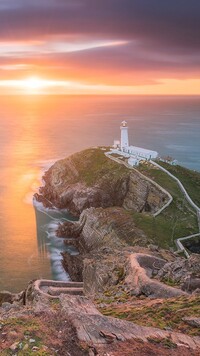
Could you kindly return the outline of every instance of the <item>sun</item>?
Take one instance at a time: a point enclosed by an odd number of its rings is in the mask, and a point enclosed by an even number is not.
[[[69,90],[69,88],[74,85],[70,81],[53,79],[42,78],[38,76],[31,76],[22,79],[18,79],[0,80],[0,87],[9,89],[14,93],[26,95],[40,95],[58,92],[61,90]]]
[[[20,85],[21,87],[29,92],[37,93],[38,92],[44,88],[48,86],[48,81],[40,78],[38,77],[30,77],[20,81]]]
[[[32,77],[25,79],[22,81],[22,85],[27,88],[30,89],[39,89],[44,87],[45,85],[44,80],[41,79],[36,77]]]

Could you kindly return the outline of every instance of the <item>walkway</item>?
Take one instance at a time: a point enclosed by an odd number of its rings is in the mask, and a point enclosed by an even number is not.
[[[197,214],[197,218],[199,229],[199,233],[191,235],[177,239],[176,242],[177,248],[185,252],[184,253],[188,259],[190,255],[189,254],[183,245],[181,241],[188,240],[195,237],[200,236],[200,209],[194,202],[189,195],[185,188],[181,182],[177,177],[172,174],[166,169],[157,163],[153,161],[150,161],[151,163],[152,164],[167,174],[173,179],[177,182],[183,194],[190,205],[195,209]]]
[[[164,206],[160,209],[154,214],[152,215],[155,217],[157,216],[172,203],[173,199],[173,198],[170,193],[157,183],[153,180],[150,178],[146,176],[142,173],[133,167],[129,165],[129,164],[118,158],[114,157],[113,158],[109,152],[106,152],[105,155],[110,159],[120,164],[122,164],[129,169],[132,170],[142,177],[144,179],[148,181],[159,189],[165,194],[167,195],[169,199],[167,203],[163,205]]]
[[[57,299],[61,294],[80,295],[84,295],[83,288],[83,282],[64,282],[60,281],[48,280],[40,279],[42,280],[36,280],[33,284],[32,288],[34,292],[35,295],[39,294],[47,297],[53,299]]]
[[[167,174],[177,182],[181,190],[185,196],[190,205],[199,213],[200,213],[200,209],[193,201],[189,195],[181,182],[177,177],[172,174],[166,169],[157,163],[151,160],[150,163],[157,167],[161,170],[163,171]]]
[[[149,162],[167,174],[173,179],[176,181],[180,188],[183,194],[188,202],[196,212],[197,213],[197,217],[199,229],[199,233],[180,238],[175,241],[178,249],[179,250],[184,252],[187,258],[190,256],[188,252],[184,246],[183,245],[181,241],[187,240],[195,237],[200,236],[200,209],[194,202],[191,198],[183,185],[180,180],[166,169],[157,163],[151,160]],[[171,195],[171,194],[158,184],[148,177],[147,177],[136,169],[129,165],[121,159],[114,157],[111,156],[110,152],[106,152],[105,155],[112,160],[120,164],[122,164],[128,168],[134,170],[144,178],[152,183],[168,195],[169,199],[169,201],[157,212],[152,216],[156,217],[157,216],[165,209],[170,205],[173,199]]]

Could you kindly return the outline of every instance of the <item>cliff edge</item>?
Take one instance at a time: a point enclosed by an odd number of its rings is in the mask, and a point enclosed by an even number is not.
[[[58,208],[66,208],[74,215],[79,216],[83,210],[92,207],[100,207],[105,208],[115,206],[119,206],[131,211],[155,213],[164,205],[168,198],[161,190],[150,182],[144,179],[135,171],[131,171],[127,168],[117,163],[110,160],[104,155],[104,151],[99,148],[93,148],[77,153],[65,159],[56,162],[44,175],[44,186],[40,188],[39,194],[36,195],[37,200],[42,201],[45,206],[54,206]]]

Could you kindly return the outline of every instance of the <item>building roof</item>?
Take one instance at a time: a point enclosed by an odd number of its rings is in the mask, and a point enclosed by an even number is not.
[[[145,154],[152,153],[159,154],[155,151],[154,151],[147,149],[139,147],[133,146],[132,145],[128,147],[128,149],[143,153]]]

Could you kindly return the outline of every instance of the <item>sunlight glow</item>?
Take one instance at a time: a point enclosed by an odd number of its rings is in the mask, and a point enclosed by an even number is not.
[[[41,89],[46,86],[48,86],[48,81],[40,79],[40,78],[35,77],[31,77],[24,80],[21,80],[20,85],[25,88],[32,90],[37,90]]]
[[[164,78],[159,80],[156,84],[143,85],[139,86],[124,86],[100,84],[93,84],[75,81],[50,79],[46,79],[34,76],[22,79],[8,80],[0,80],[0,94],[7,95],[44,95],[59,94],[82,95],[82,94],[89,95],[130,95],[166,95],[169,93],[172,95],[189,95],[200,95],[200,79],[193,79],[181,80]]]
[[[21,92],[25,94],[42,94],[44,91],[49,89],[58,87],[63,88],[68,88],[70,83],[67,81],[63,81],[53,80],[43,79],[35,76],[33,77],[29,77],[25,79],[7,80],[1,80],[0,83],[0,87],[9,88],[13,89],[17,92]]]

